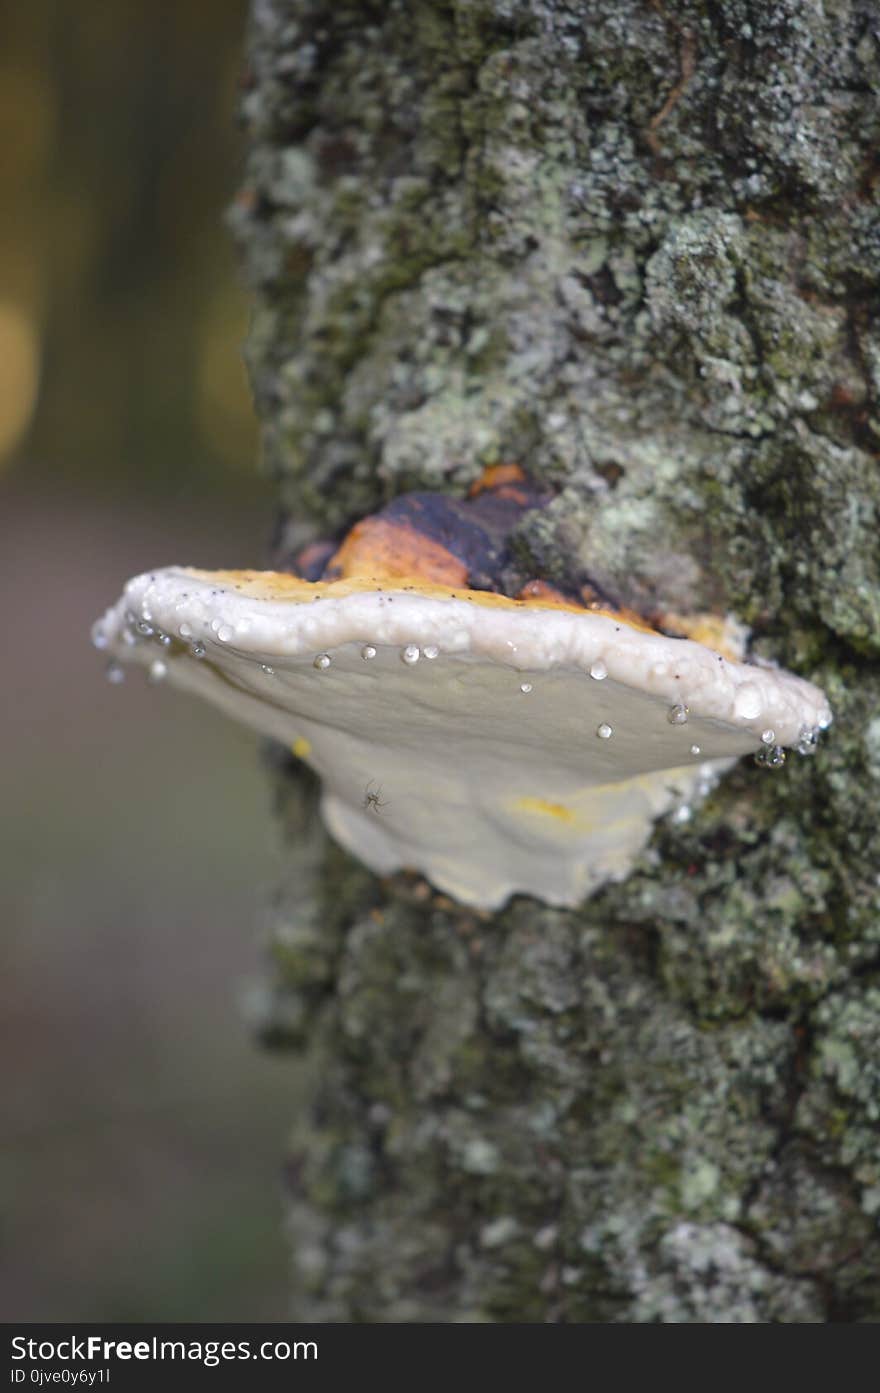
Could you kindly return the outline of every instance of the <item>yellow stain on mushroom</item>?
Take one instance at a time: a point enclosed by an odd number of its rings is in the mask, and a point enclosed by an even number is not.
[[[600,606],[587,610],[575,601],[567,601],[549,586],[525,587],[522,597],[514,598],[496,592],[472,590],[465,585],[454,586],[415,576],[410,583],[397,583],[381,569],[369,573],[365,570],[338,580],[307,581],[285,572],[264,572],[248,569],[211,572],[187,567],[185,573],[197,580],[226,585],[242,596],[260,601],[282,601],[297,604],[305,604],[324,599],[340,599],[353,595],[385,592],[411,594],[426,598],[468,601],[483,608],[504,611],[552,610],[582,615],[589,613],[618,621],[627,628],[646,633],[657,633],[652,625],[629,610],[620,611]]]
[[[733,662],[739,662],[744,655],[748,630],[730,615],[722,616],[706,613],[683,614],[665,610],[661,616],[664,627],[669,633],[678,634],[701,644]]]
[[[300,736],[290,745],[291,751],[295,757],[306,760],[312,751],[312,744],[307,738]]]
[[[514,805],[519,810],[549,817],[562,822],[573,824],[579,820],[575,811],[564,804],[537,797],[522,797],[517,799]]]

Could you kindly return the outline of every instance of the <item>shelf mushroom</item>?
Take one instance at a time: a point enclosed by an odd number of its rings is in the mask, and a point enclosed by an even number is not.
[[[135,577],[92,633],[113,664],[132,660],[287,745],[322,777],[322,813],[333,836],[377,873],[416,869],[441,890],[467,904],[493,909],[518,892],[561,906],[575,905],[604,882],[625,877],[661,814],[689,805],[736,757],[753,752],[772,765],[787,745],[808,752],[832,717],[823,692],[795,675],[734,660],[697,641],[660,634],[626,611],[584,607],[539,583],[517,598],[425,577],[366,573],[365,552],[348,538],[316,581],[278,572],[196,570],[174,567]]]

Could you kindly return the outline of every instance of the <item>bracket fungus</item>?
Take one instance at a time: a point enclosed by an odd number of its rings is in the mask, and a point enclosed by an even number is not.
[[[786,745],[808,753],[832,717],[823,693],[805,680],[768,666],[750,665],[692,638],[663,634],[641,617],[607,604],[588,586],[576,597],[534,580],[512,596],[488,589],[509,564],[507,537],[524,510],[543,502],[514,466],[495,471],[467,502],[432,494],[403,495],[381,513],[356,525],[337,549],[312,547],[300,559],[299,572],[205,571],[174,567],[135,577],[92,632],[96,645],[107,652],[114,678],[125,660],[144,664],[152,681],[167,678],[286,745],[322,777],[322,815],[335,838],[379,874],[412,868],[461,902],[492,909],[519,891],[559,906],[573,906],[605,881],[624,877],[649,837],[654,819],[675,808],[682,814],[739,755],[753,753],[768,766],[781,762]]]

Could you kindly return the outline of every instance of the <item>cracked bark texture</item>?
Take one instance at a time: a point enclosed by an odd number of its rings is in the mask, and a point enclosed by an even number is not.
[[[233,216],[256,302],[248,355],[269,468],[279,484],[278,559],[414,486],[462,493],[487,463],[515,459],[558,492],[549,512],[525,518],[515,543],[522,568],[561,581],[584,569],[627,603],[734,612],[753,629],[753,651],[825,686],[837,717],[818,754],[768,773],[743,762],[687,823],[661,824],[633,875],[569,913],[520,897],[491,918],[457,907],[411,875],[380,882],[324,838],[307,776],[281,768],[278,783],[291,869],[274,911],[263,1032],[268,1041],[304,1051],[312,1108],[296,1121],[289,1171],[296,1316],[331,1321],[872,1321],[880,1318],[880,884],[876,811],[880,789],[880,597],[878,436],[880,228],[875,200],[880,50],[872,0],[722,0],[712,5],[673,0],[254,0],[244,103],[252,154]]]

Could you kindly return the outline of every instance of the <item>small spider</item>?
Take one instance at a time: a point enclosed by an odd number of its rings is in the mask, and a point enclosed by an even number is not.
[[[372,811],[378,814],[389,805],[387,801],[382,799],[382,789],[381,785],[374,786],[371,780],[365,788],[363,799],[363,807],[365,811]]]

